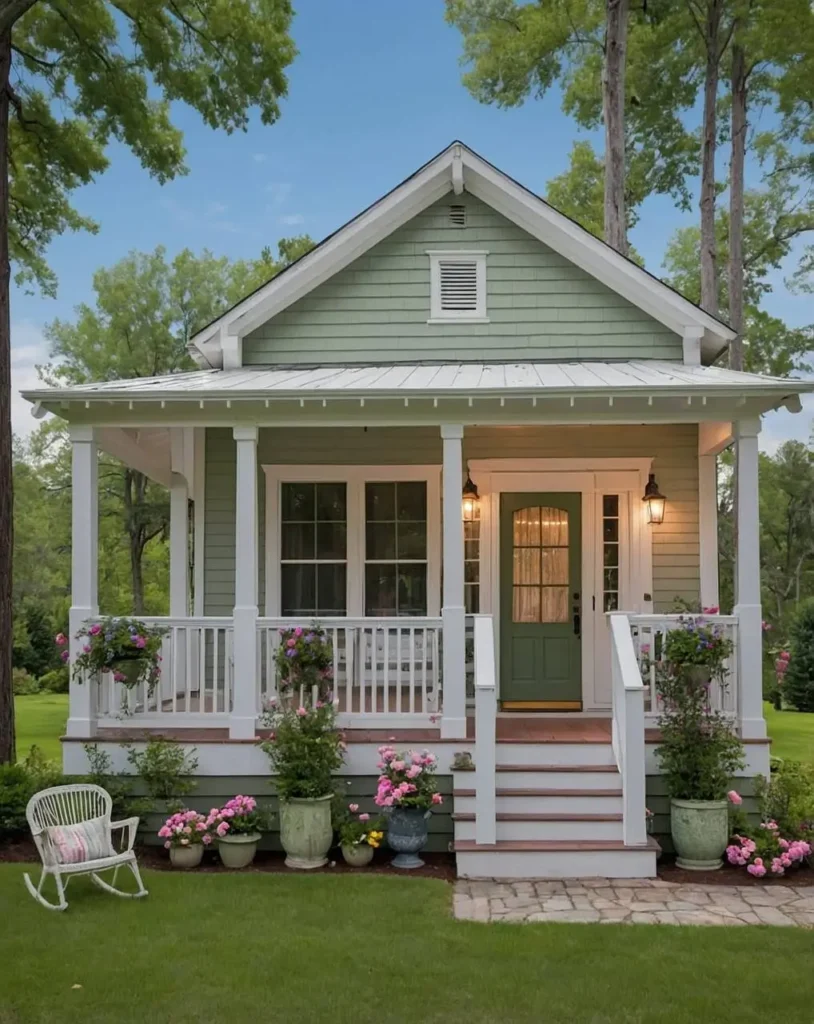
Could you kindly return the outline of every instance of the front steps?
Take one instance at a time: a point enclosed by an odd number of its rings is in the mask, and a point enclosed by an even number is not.
[[[623,841],[622,782],[615,763],[610,742],[578,739],[568,742],[547,738],[534,741],[525,737],[521,740],[498,740],[496,754],[496,844],[479,846],[475,841],[476,794],[473,771],[455,771],[453,819],[458,876],[465,878],[523,879],[527,878],[604,877],[626,878],[655,877],[658,846],[652,841],[641,847],[627,847]]]

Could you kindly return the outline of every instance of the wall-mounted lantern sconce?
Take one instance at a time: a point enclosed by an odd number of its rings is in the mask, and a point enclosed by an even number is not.
[[[656,525],[663,523],[665,510],[666,498],[659,490],[654,474],[650,472],[643,499],[647,507],[648,523]]]
[[[472,481],[468,471],[467,472],[467,478],[462,491],[462,513],[464,522],[472,522],[478,518],[479,496],[477,488]]]

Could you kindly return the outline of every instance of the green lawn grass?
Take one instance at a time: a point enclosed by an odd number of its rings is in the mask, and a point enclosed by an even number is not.
[[[39,693],[33,695],[15,697],[15,710],[16,742],[18,758],[22,759],[27,755],[32,745],[36,744],[43,752],[47,758],[61,762],[61,753],[60,736],[64,735],[68,712],[68,694]]]
[[[63,915],[47,911],[36,904],[22,887],[23,864],[0,864],[0,964],[0,1020],[22,1024],[111,1024],[214,1021],[349,1024],[465,1024],[581,1022],[596,1024],[694,1024],[701,1022],[765,1022],[768,1003],[772,1018],[793,1024],[812,1021],[810,967],[814,951],[814,932],[776,928],[466,923],[450,918],[452,888],[443,882],[410,877],[144,872],[150,896],[140,901],[122,901],[94,889],[86,879],[73,880],[67,894],[71,905]]]
[[[771,704],[764,702],[764,711],[767,721],[768,732],[772,740],[771,752],[773,756],[789,759],[814,763],[814,713],[803,713],[791,711],[777,711]]]

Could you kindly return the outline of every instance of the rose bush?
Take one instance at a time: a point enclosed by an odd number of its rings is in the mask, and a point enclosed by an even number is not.
[[[376,805],[385,808],[401,807],[428,810],[443,803],[443,799],[437,788],[436,770],[437,758],[426,750],[421,752],[411,751],[399,754],[391,746],[385,745],[378,748],[380,759],[377,765],[382,773],[379,778],[375,800]]]

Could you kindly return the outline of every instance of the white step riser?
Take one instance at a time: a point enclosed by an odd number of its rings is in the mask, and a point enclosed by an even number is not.
[[[527,796],[497,796],[497,813],[555,813],[616,814],[622,813],[622,796],[610,797],[587,796],[575,797],[553,796]],[[474,813],[476,809],[476,797],[454,797],[454,811],[461,813]]]
[[[656,878],[656,855],[654,851],[645,850],[633,852],[616,850],[540,851],[489,851],[479,852],[458,852],[456,856],[458,876],[462,878],[483,879],[543,879],[604,877],[613,878]]]
[[[622,840],[622,821],[497,821],[497,840],[582,841]],[[472,821],[454,821],[455,840],[474,840],[476,823]]]
[[[496,763],[501,764],[591,765],[610,765],[615,763],[612,747],[609,743],[507,743],[498,741]]]
[[[588,772],[558,772],[501,771],[496,773],[496,788],[523,789],[621,789],[621,778],[618,773]],[[474,788],[474,780],[471,772],[468,786],[465,779],[456,783],[460,789]]]

